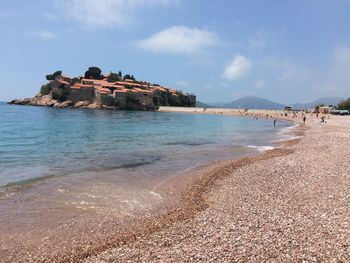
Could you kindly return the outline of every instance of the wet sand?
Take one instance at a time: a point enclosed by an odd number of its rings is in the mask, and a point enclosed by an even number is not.
[[[287,142],[280,148],[264,152],[258,156],[229,161],[216,162],[193,173],[171,179],[167,182],[159,182],[163,192],[168,194],[168,202],[160,202],[151,208],[141,210],[137,213],[121,218],[114,213],[97,213],[88,209],[78,214],[65,208],[60,211],[50,211],[54,214],[64,213],[65,223],[55,227],[42,225],[39,231],[19,231],[15,236],[6,226],[2,226],[0,241],[1,246],[0,255],[4,262],[118,262],[123,261],[140,262],[174,262],[195,260],[214,261],[296,261],[317,259],[319,260],[332,259],[342,254],[349,255],[348,245],[349,227],[346,227],[350,217],[345,205],[350,197],[350,180],[346,180],[350,170],[346,145],[343,140],[349,139],[350,120],[345,117],[334,117],[325,124],[321,124],[309,115],[306,127],[300,127],[293,132],[302,138]],[[328,195],[334,196],[329,200]]]

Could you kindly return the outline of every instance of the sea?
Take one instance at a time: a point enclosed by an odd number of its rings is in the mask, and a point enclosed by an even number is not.
[[[88,175],[97,177],[102,180],[105,173],[115,176],[122,175],[127,178],[128,174],[145,178],[167,176],[183,172],[209,163],[213,161],[237,158],[247,155],[251,155],[271,148],[286,135],[282,132],[292,126],[290,122],[278,121],[275,128],[271,119],[256,119],[245,117],[236,117],[224,115],[213,115],[167,112],[125,111],[77,109],[61,109],[42,107],[11,105],[0,102],[0,187],[28,183],[42,178],[63,177]]]

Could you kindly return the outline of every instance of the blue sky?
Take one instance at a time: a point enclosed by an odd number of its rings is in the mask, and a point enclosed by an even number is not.
[[[149,81],[196,94],[198,99],[205,102],[230,101],[246,95],[258,96],[284,103],[305,102],[324,96],[350,96],[350,0],[300,0],[286,1],[269,0],[263,1],[205,0],[34,0],[1,0],[0,5],[0,101],[32,96],[37,93],[45,80],[44,76],[60,69],[68,76],[82,75],[89,66],[99,66],[103,72],[118,71],[135,75],[136,79]]]

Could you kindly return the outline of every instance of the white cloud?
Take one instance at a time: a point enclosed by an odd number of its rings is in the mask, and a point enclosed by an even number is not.
[[[42,30],[40,31],[32,31],[28,33],[32,36],[34,36],[39,38],[48,39],[52,39],[56,37],[56,36],[53,32]]]
[[[225,69],[224,72],[224,78],[225,78],[229,80],[235,80],[243,77],[250,73],[251,69],[251,63],[248,59],[241,55],[236,55],[233,59]]]
[[[103,27],[124,26],[130,23],[134,16],[134,12],[139,9],[144,7],[159,6],[167,6],[170,4],[179,2],[179,0],[97,0],[66,0],[58,2],[60,7],[64,7],[69,15],[80,23],[85,25],[99,27]]]
[[[161,52],[175,54],[194,54],[204,50],[207,48],[217,46],[220,42],[218,36],[213,32],[205,30],[194,28],[190,28],[183,26],[174,26],[163,30],[147,38],[136,43],[137,47],[144,49],[149,50],[156,53]]]

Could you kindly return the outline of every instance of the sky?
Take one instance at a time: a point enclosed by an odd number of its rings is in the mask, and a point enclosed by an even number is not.
[[[46,82],[45,75],[61,69],[66,76],[82,76],[89,66],[99,66],[104,73],[121,71],[125,74],[131,74],[139,79],[196,94],[198,100],[205,102],[228,102],[244,96],[257,96],[288,104],[299,102],[308,102],[324,96],[350,97],[350,0],[218,0],[31,0],[0,0],[0,101],[33,96],[40,90],[40,86]]]

